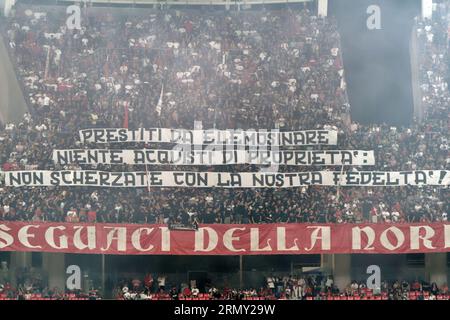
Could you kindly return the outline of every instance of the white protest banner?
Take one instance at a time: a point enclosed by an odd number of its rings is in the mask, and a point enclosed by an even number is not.
[[[402,186],[406,185],[415,186],[429,185],[442,186],[450,186],[450,170],[427,170],[392,172],[353,171],[349,172],[329,171],[297,172],[288,173],[268,172],[241,172],[237,173],[221,172],[193,172],[171,171],[127,172],[110,172],[91,170],[37,171],[11,171],[5,172],[5,185],[14,187],[29,186],[87,186],[110,187],[180,187],[203,188],[207,187],[230,188],[286,188],[312,185],[333,186]]]
[[[242,150],[224,149],[219,146],[221,148],[211,148],[207,150],[199,149],[201,150],[191,149],[190,151],[180,150],[143,149],[135,150],[91,149],[75,149],[53,150],[53,162],[63,165],[75,163],[88,165],[101,164],[156,165],[224,165],[243,164],[266,165],[276,164],[297,166],[312,165],[349,165],[362,166],[375,164],[374,151],[352,150],[296,150],[268,151],[267,148],[248,150]]]
[[[211,130],[192,130],[160,128],[140,128],[135,130],[123,128],[107,128],[105,129],[85,129],[79,131],[80,141],[84,143],[141,142],[166,143],[188,144],[201,145],[205,144],[218,145],[238,145],[259,146],[263,145],[282,146],[325,145],[337,145],[337,131],[327,130],[312,130],[281,132],[277,129],[269,130],[223,130],[209,129]]]

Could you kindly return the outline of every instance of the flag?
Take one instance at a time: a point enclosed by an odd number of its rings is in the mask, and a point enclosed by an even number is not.
[[[149,178],[148,180],[148,167],[146,162],[145,166],[146,170],[147,182],[147,187],[149,194],[151,191]]]
[[[157,105],[155,109],[159,116],[161,115],[162,107],[162,101],[164,89],[164,85],[162,85],[162,86],[159,99]]]
[[[340,174],[340,178],[339,182],[337,186],[336,201],[337,202],[339,201],[340,197],[340,188],[342,181],[344,169],[344,165],[342,165]]]

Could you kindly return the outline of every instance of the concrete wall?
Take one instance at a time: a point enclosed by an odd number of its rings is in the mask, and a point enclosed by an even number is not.
[[[448,274],[447,257],[447,253],[435,253],[431,254],[425,254],[425,266],[426,272],[425,276],[427,280],[431,283],[436,282],[437,285],[440,286],[448,282]]]
[[[48,274],[48,284],[49,288],[53,288],[57,287],[60,291],[65,289],[66,278],[65,256],[63,253],[43,253],[42,262],[42,267]]]
[[[17,281],[16,277],[17,273],[17,270],[21,268],[30,268],[32,264],[32,253],[30,252],[12,252],[10,258],[10,264],[9,266],[11,285],[14,287],[18,286],[17,285]]]
[[[416,265],[408,264],[407,255],[354,255],[352,263],[352,279],[354,280],[361,281],[367,279],[370,275],[366,273],[368,265],[376,265],[380,267],[381,276],[381,280],[390,282],[397,279],[410,281],[418,279],[419,280],[426,280],[425,273],[425,265]]]
[[[352,279],[351,278],[351,265],[352,259],[351,255],[347,254],[334,254],[333,257],[333,272],[334,282],[337,287],[342,290],[351,283]]]

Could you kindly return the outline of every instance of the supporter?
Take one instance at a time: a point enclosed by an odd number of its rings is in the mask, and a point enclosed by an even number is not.
[[[304,296],[295,293],[296,289],[296,282],[291,283],[287,281],[279,293],[273,294],[267,289],[262,288],[258,292],[255,288],[243,289],[225,288],[221,289],[213,285],[207,292],[210,296],[204,296],[208,299],[237,300],[258,298],[269,299],[301,299],[305,296],[307,299],[324,300],[328,300],[334,297],[349,298],[369,299],[394,300],[408,300],[412,299],[423,300],[448,300],[450,297],[447,292],[436,287],[428,293],[421,290],[416,294],[408,288],[413,285],[405,280],[394,281],[393,285],[389,285],[385,282],[380,288],[369,289],[362,285],[358,285],[356,281],[354,281],[341,291],[333,284],[329,292],[321,292],[319,281],[314,280],[314,276],[308,276],[306,282],[309,283],[307,292]],[[174,285],[170,291],[169,295],[162,294],[148,295],[133,291],[124,286],[122,290],[121,298],[128,300],[149,300],[162,298],[179,299],[192,298],[196,299],[200,297],[200,291],[195,287],[190,290],[184,290],[180,293]],[[194,289],[198,290],[194,295]],[[17,297],[19,293],[13,295]],[[187,286],[183,289],[189,289]]]
[[[332,291],[332,289],[334,286],[334,281],[332,276],[328,276],[328,277],[325,284],[325,288],[327,293]]]
[[[422,289],[422,287],[419,281],[416,279],[411,286],[411,289],[414,291],[421,291]]]
[[[430,291],[433,295],[437,295],[439,292],[440,291],[436,283],[434,281],[431,285]]]
[[[275,281],[276,281],[274,277],[272,275],[268,277],[267,276],[266,282],[267,280],[267,287],[272,293],[275,292]]]
[[[173,287],[170,291],[170,296],[172,299],[173,300],[178,300],[179,296],[178,298],[178,291],[176,287]]]
[[[164,292],[166,284],[166,279],[165,275],[161,275],[157,277],[159,292]]]
[[[129,291],[128,287],[123,287],[122,292],[123,294],[123,298],[126,300],[130,300],[134,299],[135,295],[131,294]]]
[[[147,293],[151,293],[152,291],[154,280],[152,275],[150,274],[152,273],[149,273],[145,276],[144,281],[144,285],[146,289]]]
[[[192,289],[192,296],[194,297],[198,297],[198,296],[200,292],[198,288],[194,286]]]
[[[190,288],[186,285],[184,285],[184,288],[182,285],[182,290],[181,290],[184,297],[191,297],[191,295],[192,293]]]
[[[127,118],[129,127],[171,127],[192,129],[195,120],[202,121],[203,127],[223,129],[248,128],[291,130],[326,128],[338,130],[338,149],[375,149],[376,165],[357,169],[378,170],[448,169],[450,165],[448,103],[450,99],[448,87],[448,47],[444,38],[446,20],[435,22],[418,20],[418,39],[423,46],[420,59],[421,87],[425,112],[422,122],[416,121],[407,128],[396,128],[381,124],[364,125],[350,122],[350,107],[346,98],[339,35],[334,18],[321,18],[306,10],[279,10],[249,11],[244,14],[225,12],[199,14],[186,8],[181,18],[175,11],[139,10],[139,14],[129,14],[122,10],[96,12],[87,10],[87,21],[82,30],[66,31],[63,11],[18,4],[14,15],[6,21],[4,33],[16,71],[31,109],[19,124],[6,124],[0,131],[0,160],[3,170],[64,169],[52,161],[51,150],[57,148],[80,148],[78,129],[95,127],[122,127]],[[447,221],[449,189],[428,186],[341,188],[339,198],[335,187],[311,187],[284,190],[246,189],[194,189],[173,188],[142,190],[55,187],[51,188],[3,188],[0,194],[0,219],[10,221],[149,223],[167,223],[171,215],[180,220],[190,216],[195,223],[353,223],[365,220],[376,223],[426,222]],[[145,147],[139,144],[132,145],[114,144],[106,147],[122,148]],[[99,169],[122,170],[118,167],[99,165]],[[303,170],[298,168],[279,168],[284,171]],[[85,168],[78,164],[66,168]],[[201,170],[219,170],[202,166]],[[132,170],[144,170],[138,166]]]

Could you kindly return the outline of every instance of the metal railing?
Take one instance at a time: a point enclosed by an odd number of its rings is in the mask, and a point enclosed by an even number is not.
[[[239,5],[243,6],[257,4],[275,4],[294,3],[298,3],[311,2],[315,0],[243,0],[239,1],[225,0],[179,0],[181,1],[173,0],[109,0],[94,0],[84,1],[62,0],[58,0],[59,3],[68,2],[72,3],[77,2],[85,2],[95,4],[119,4],[142,5],[171,5],[169,6],[178,5],[201,5],[224,6]]]

